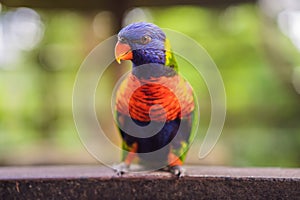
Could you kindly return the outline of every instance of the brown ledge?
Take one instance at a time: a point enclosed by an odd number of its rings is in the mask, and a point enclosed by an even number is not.
[[[242,168],[187,166],[187,175],[181,178],[177,178],[165,172],[131,173],[118,177],[110,168],[99,166],[52,166],[48,167],[8,167],[0,168],[0,199],[123,199],[226,199],[300,199],[300,169],[266,168]]]

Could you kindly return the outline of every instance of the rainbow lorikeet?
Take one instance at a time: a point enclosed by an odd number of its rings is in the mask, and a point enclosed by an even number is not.
[[[173,53],[171,52],[169,43],[164,32],[157,26],[151,23],[141,22],[128,25],[118,33],[118,41],[115,48],[115,53],[116,59],[119,63],[123,60],[131,60],[132,64],[132,69],[120,85],[117,91],[116,98],[116,118],[122,139],[122,147],[124,151],[121,163],[115,169],[119,175],[126,172],[133,161],[137,159],[141,164],[159,169],[164,169],[176,175],[181,176],[184,171],[182,167],[191,138],[192,124],[195,107],[194,102],[193,91],[191,87],[178,73],[178,67]],[[154,130],[159,126],[159,130]]]

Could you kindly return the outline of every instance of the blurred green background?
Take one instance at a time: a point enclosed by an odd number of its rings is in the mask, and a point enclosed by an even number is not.
[[[217,65],[223,78],[227,96],[227,116],[224,129],[219,141],[213,151],[203,160],[197,159],[202,136],[196,142],[188,156],[187,162],[193,164],[205,164],[241,166],[259,166],[300,167],[300,21],[300,12],[283,8],[275,10],[265,0],[257,4],[243,4],[220,8],[187,6],[154,7],[148,8],[144,7],[128,9],[123,19],[123,25],[136,21],[150,21],[161,27],[175,30],[190,36],[205,48]],[[1,5],[0,17],[0,165],[80,164],[97,163],[95,159],[86,151],[78,136],[72,116],[72,91],[77,72],[84,59],[97,44],[114,34],[118,29],[114,14],[108,11],[97,11],[87,12],[71,10],[52,10],[25,8],[13,8]],[[210,99],[204,85],[201,99],[203,112],[200,130],[204,134],[209,121]],[[112,84],[122,71],[112,70],[105,79],[108,92],[113,88]],[[108,127],[113,137],[119,139],[111,121],[105,121],[104,125]],[[106,98],[110,95],[98,93],[99,98]],[[107,105],[97,104],[100,110]],[[188,75],[189,71],[182,69],[182,73]]]

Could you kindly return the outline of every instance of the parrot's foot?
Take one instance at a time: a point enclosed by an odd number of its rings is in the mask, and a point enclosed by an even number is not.
[[[123,174],[128,172],[129,170],[129,165],[123,162],[121,162],[121,163],[114,166],[113,165],[113,170],[115,171],[118,176],[124,175]]]
[[[171,166],[169,167],[169,171],[174,175],[178,177],[183,177],[185,174],[185,170],[182,166],[176,165],[175,166]]]
[[[185,174],[185,169],[180,165],[176,165],[172,166],[168,166],[160,169],[160,171],[168,172],[178,177],[183,177]]]

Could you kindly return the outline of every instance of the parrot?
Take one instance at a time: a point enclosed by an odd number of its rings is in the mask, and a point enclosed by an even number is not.
[[[121,136],[123,154],[120,163],[113,168],[119,176],[127,172],[134,161],[147,167],[156,167],[160,170],[167,171],[176,176],[183,176],[185,171],[183,164],[192,139],[192,129],[195,112],[194,93],[191,86],[178,72],[178,65],[174,54],[171,49],[170,41],[166,38],[166,34],[157,25],[147,22],[137,22],[128,25],[121,29],[117,36],[118,39],[115,46],[115,59],[120,65],[122,61],[131,61],[132,65],[131,69],[119,85],[116,91],[115,104],[115,120]]]

